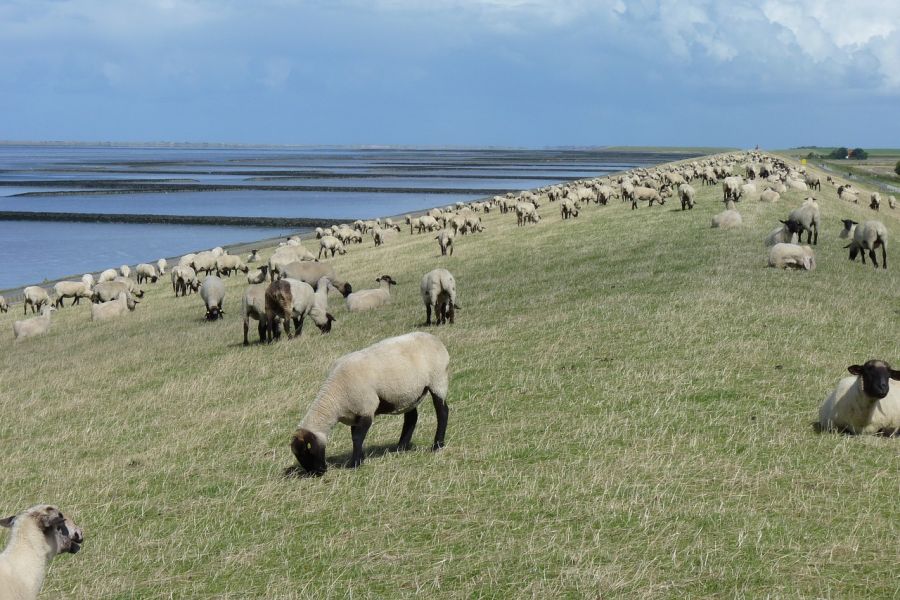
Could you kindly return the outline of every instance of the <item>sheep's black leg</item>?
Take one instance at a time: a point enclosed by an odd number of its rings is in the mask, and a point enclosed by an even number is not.
[[[882,245],[882,266],[885,270],[887,268],[886,249],[884,245]]]
[[[351,435],[353,447],[350,467],[354,468],[359,467],[362,463],[364,458],[363,453],[363,442],[372,423],[372,417],[359,417],[357,421],[357,425],[351,426]]]
[[[869,255],[873,263],[874,268],[878,268],[877,260],[877,256],[874,249],[869,250]]]
[[[430,304],[426,304],[426,325],[431,325],[432,315],[432,309]]]
[[[258,331],[259,339],[260,343],[264,343],[266,341],[267,331],[268,329],[266,321],[261,318],[258,322]]]
[[[816,245],[817,245],[818,232],[818,227],[814,225],[814,233],[813,244]]]
[[[418,414],[416,408],[413,409],[405,413],[403,426],[398,444],[397,451],[404,451],[409,450],[413,433],[416,427]]]
[[[244,322],[243,323],[243,345],[246,346],[249,344],[248,337],[249,324],[247,319],[245,318]]]
[[[299,337],[301,335],[305,317],[304,315],[298,318],[294,318],[295,335]]]
[[[449,412],[449,408],[445,400],[431,391],[432,398],[436,414],[437,422],[436,432],[432,450],[438,450],[444,447],[445,443],[445,437]]]

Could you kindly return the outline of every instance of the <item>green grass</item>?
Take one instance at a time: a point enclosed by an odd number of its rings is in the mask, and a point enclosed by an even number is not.
[[[847,261],[839,218],[873,219],[872,211],[840,202],[829,184],[818,193],[824,220],[814,273],[769,270],[762,239],[805,195],[790,191],[779,204],[740,203],[745,226],[733,231],[711,230],[708,220],[721,209],[721,188],[698,185],[699,205],[684,213],[672,204],[633,212],[617,201],[606,207],[589,206],[578,219],[560,222],[558,205],[541,206],[542,224],[517,229],[514,214],[486,216],[487,233],[457,239],[455,257],[441,258],[433,236],[402,234],[381,248],[355,246],[335,263],[357,288],[375,287],[374,277],[387,272],[398,281],[393,305],[372,314],[348,314],[339,297],[331,296],[336,329],[325,337],[309,324],[301,339],[243,349],[238,307],[244,278],[231,278],[224,321],[206,324],[199,296],[174,299],[168,282],[155,285],[134,314],[117,322],[91,324],[87,306],[61,310],[47,336],[13,344],[10,325],[22,308],[0,317],[0,438],[6,455],[0,477],[2,511],[11,512],[38,502],[56,503],[86,530],[83,552],[55,559],[42,597],[105,598],[539,597],[707,598],[720,597],[897,598],[900,440],[815,434],[817,406],[850,365],[876,356],[900,363],[900,258],[892,245],[887,272]],[[335,358],[384,338],[421,328],[420,276],[439,265],[456,274],[462,307],[456,325],[430,329],[446,343],[451,355],[450,421],[445,451],[428,452],[436,421],[429,403],[421,412],[413,453],[383,452],[398,439],[402,418],[379,416],[366,440],[370,456],[358,471],[333,466],[321,480],[283,476],[294,461],[287,443]],[[327,453],[334,463],[350,455],[349,429],[338,424]],[[900,240],[899,211],[882,210],[878,216]]]

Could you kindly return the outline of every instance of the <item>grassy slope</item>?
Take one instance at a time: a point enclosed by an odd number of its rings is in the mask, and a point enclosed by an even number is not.
[[[689,213],[669,205],[631,212],[622,204],[587,208],[579,219],[560,223],[556,204],[541,208],[543,223],[516,229],[513,214],[486,217],[489,234],[459,239],[455,257],[441,259],[432,236],[402,236],[376,251],[369,242],[335,261],[356,287],[369,287],[385,271],[399,281],[394,305],[375,313],[350,315],[334,296],[335,331],[323,337],[310,326],[302,338],[268,347],[240,347],[239,278],[230,280],[226,320],[207,325],[199,297],[174,300],[169,285],[158,283],[136,313],[123,321],[92,325],[86,306],[62,311],[48,336],[13,345],[9,323],[20,315],[1,315],[0,436],[6,456],[0,478],[3,512],[40,502],[56,502],[86,528],[84,552],[55,560],[44,597],[257,597],[532,596],[712,597],[717,596],[893,597],[897,596],[899,440],[818,435],[811,429],[819,402],[851,363],[878,356],[900,363],[900,258],[893,248],[888,272],[848,262],[838,236],[840,217],[872,218],[869,210],[840,203],[831,187],[820,193],[824,224],[814,273],[779,272],[765,267],[764,235],[803,197],[794,191],[780,204],[741,203],[745,226],[731,233],[708,229],[722,191],[698,185],[700,205]],[[336,468],[319,480],[285,478],[282,472],[294,462],[286,443],[334,358],[378,340],[418,328],[425,315],[417,293],[420,275],[440,264],[456,273],[463,307],[456,325],[433,330],[451,350],[451,417],[446,450],[436,455],[426,450],[434,431],[433,409],[425,405],[415,437],[419,450],[402,456],[383,452],[399,435],[401,418],[378,417],[367,441],[371,456],[359,471]],[[349,429],[338,425],[328,452],[333,462],[349,456]],[[895,241],[900,239],[899,214],[881,213]]]

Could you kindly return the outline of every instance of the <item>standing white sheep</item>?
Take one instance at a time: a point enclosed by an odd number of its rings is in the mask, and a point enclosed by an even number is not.
[[[23,305],[24,312],[26,315],[28,306],[32,306],[32,313],[38,312],[42,306],[50,304],[51,300],[48,291],[40,286],[26,286],[23,291],[24,300]]]
[[[84,281],[61,281],[54,284],[54,290],[57,298],[54,305],[58,308],[62,307],[65,298],[73,298],[72,305],[79,304],[81,298],[91,299],[92,293],[92,289],[85,285]]]
[[[200,288],[200,295],[206,307],[206,320],[214,320],[221,319],[224,315],[223,304],[225,296],[225,289],[224,282],[217,276],[213,275],[209,275],[203,282]]]
[[[325,451],[332,428],[339,422],[350,425],[353,450],[350,465],[355,468],[364,461],[363,443],[375,416],[379,414],[404,414],[404,422],[398,445],[400,451],[409,450],[418,416],[417,407],[428,392],[431,396],[437,417],[437,424],[432,450],[436,451],[444,447],[449,411],[446,401],[449,389],[449,354],[440,339],[426,333],[417,332],[387,339],[337,359],[330,367],[325,381],[293,436],[290,448],[301,466],[308,474],[320,476],[327,471]]]
[[[448,322],[454,324],[455,310],[461,309],[456,300],[457,293],[455,279],[449,271],[440,267],[427,273],[421,278],[420,289],[426,312],[426,325],[431,325],[432,311],[434,311],[436,324],[440,325]]]
[[[301,335],[305,316],[309,315],[324,334],[330,332],[335,319],[327,310],[327,295],[330,284],[329,279],[322,277],[315,291],[308,283],[290,278],[281,279],[271,283],[265,293],[265,309],[267,325],[267,341],[271,342],[277,335],[278,319],[282,322],[287,336],[291,337],[290,326],[292,322],[297,336]]]
[[[321,259],[323,253],[327,256],[330,250],[332,259],[336,253],[343,255],[347,253],[342,242],[337,238],[333,236],[325,236],[320,239],[320,250],[317,259]]]
[[[156,265],[158,270],[159,276],[165,275],[167,266],[167,262],[165,258],[162,258],[157,261]]]
[[[837,386],[826,398],[819,410],[819,426],[824,431],[836,431],[857,434],[895,434],[900,432],[900,385],[891,384],[891,380],[900,382],[900,371],[894,370],[886,361],[870,360],[862,365],[851,365],[848,369],[852,376],[841,379]]]
[[[888,241],[888,235],[886,227],[880,221],[873,220],[865,222],[862,226],[857,225],[853,233],[853,241],[846,248],[850,248],[849,259],[854,261],[858,253],[864,265],[865,263],[865,257],[867,251],[876,269],[878,265],[875,250],[880,246],[882,250],[883,268],[887,268],[886,252]]]
[[[439,243],[442,256],[446,256],[449,248],[449,255],[452,256],[454,247],[453,244],[454,234],[446,229],[443,229],[435,238]]]

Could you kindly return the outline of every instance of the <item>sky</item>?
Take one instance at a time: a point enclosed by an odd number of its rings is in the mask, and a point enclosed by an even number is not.
[[[209,0],[0,0],[0,140],[155,141],[285,144],[356,144],[506,146],[690,145],[777,148],[800,146],[900,147],[900,2],[881,0]]]

